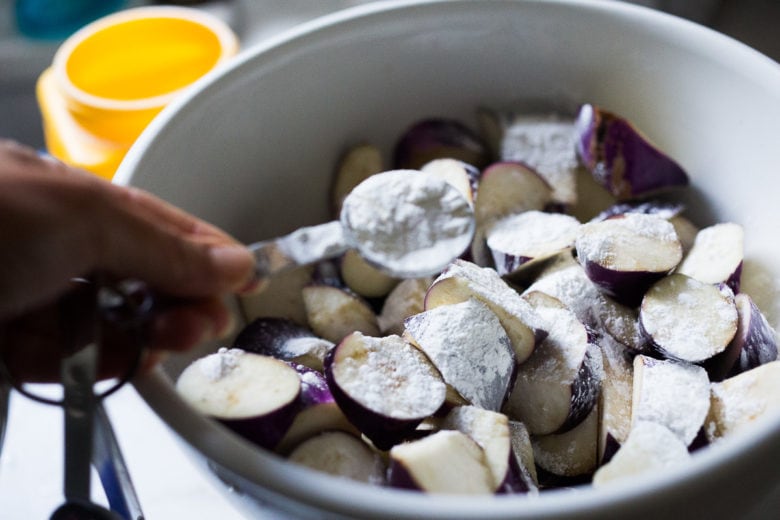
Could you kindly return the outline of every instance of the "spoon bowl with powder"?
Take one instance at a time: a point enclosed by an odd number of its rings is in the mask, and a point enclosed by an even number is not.
[[[350,249],[356,249],[365,260],[389,275],[400,278],[417,278],[436,274],[468,248],[474,235],[475,224],[472,206],[456,187],[435,176],[415,170],[392,170],[371,176],[356,187],[344,200],[339,220],[299,229],[285,236],[251,244],[250,248],[255,254],[258,275],[263,279],[299,266],[338,256]]]

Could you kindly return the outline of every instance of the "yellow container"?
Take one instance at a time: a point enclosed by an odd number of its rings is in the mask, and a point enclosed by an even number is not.
[[[45,140],[48,152],[65,162],[110,179],[130,146],[154,117],[176,96],[198,79],[238,52],[238,39],[228,26],[216,17],[195,9],[169,6],[154,6],[125,10],[97,20],[75,33],[62,44],[55,55],[52,65],[39,76],[36,92],[42,115]]]

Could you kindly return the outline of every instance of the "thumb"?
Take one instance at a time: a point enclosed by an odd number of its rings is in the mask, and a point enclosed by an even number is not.
[[[255,278],[254,257],[246,247],[218,229],[147,193],[140,190],[109,185],[113,193],[99,211],[104,223],[99,232],[96,268],[106,270],[118,276],[139,278],[158,289],[175,296],[188,297],[201,297],[230,292],[239,292],[253,285]]]

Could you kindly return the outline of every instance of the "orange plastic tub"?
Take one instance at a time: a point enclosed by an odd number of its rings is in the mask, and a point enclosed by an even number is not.
[[[238,39],[228,26],[217,18],[196,9],[177,7],[143,7],[119,12],[97,20],[75,33],[62,44],[55,55],[52,66],[43,72],[37,83],[37,95],[42,114],[46,147],[51,154],[65,162],[110,179],[130,146],[147,125],[170,101],[198,79],[238,52]]]

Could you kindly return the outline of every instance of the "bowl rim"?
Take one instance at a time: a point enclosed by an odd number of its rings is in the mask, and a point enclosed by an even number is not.
[[[389,515],[407,518],[419,517],[422,510],[428,518],[501,518],[512,517],[543,518],[547,516],[599,512],[617,506],[633,506],[660,494],[682,489],[739,460],[746,450],[769,446],[779,438],[780,417],[772,417],[739,434],[739,442],[720,442],[698,453],[686,464],[663,472],[641,475],[605,488],[587,488],[578,493],[567,490],[549,491],[538,497],[518,496],[495,496],[482,498],[447,496],[445,500],[403,491],[377,487],[333,478],[305,468],[293,466],[274,454],[256,448],[215,422],[197,414],[178,395],[170,378],[159,368],[140,377],[133,384],[145,401],[178,436],[208,459],[254,482],[272,495],[301,503],[309,507],[345,515]],[[273,62],[277,57],[305,47],[337,31],[347,31],[356,24],[380,21],[384,16],[394,17],[409,10],[435,8],[436,4],[447,3],[449,9],[473,7],[475,0],[402,0],[370,3],[349,8],[299,25],[246,50],[225,66],[201,78],[189,91],[172,102],[147,128],[131,148],[113,180],[117,184],[129,184],[142,161],[145,150],[154,146],[154,140],[165,134],[178,112],[245,69]],[[641,6],[606,0],[480,0],[481,4],[509,5],[518,4],[554,6],[602,13],[637,21],[682,39],[699,53],[719,61],[738,62],[747,75],[762,77],[761,83],[776,88],[780,100],[780,64],[742,43],[718,32],[686,20]],[[376,506],[392,500],[392,512]],[[253,471],[237,470],[248,466],[247,461],[252,461]],[[349,496],[349,501],[333,499],[340,496]],[[182,409],[190,409],[192,413],[182,413]]]

